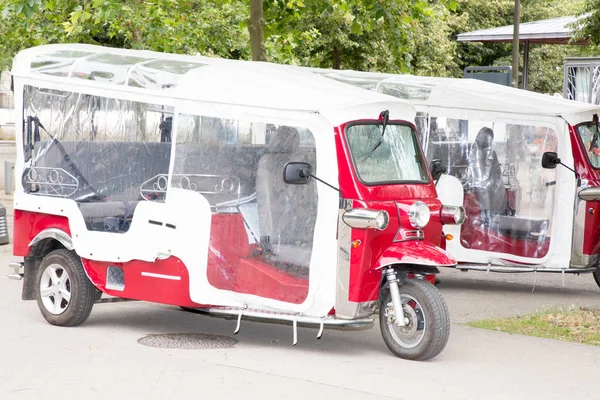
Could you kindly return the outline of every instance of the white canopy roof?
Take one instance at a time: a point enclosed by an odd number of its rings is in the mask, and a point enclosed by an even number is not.
[[[415,110],[409,103],[380,93],[369,92],[303,71],[268,63],[238,61],[101,47],[91,45],[67,44],[38,46],[21,52],[14,58],[12,74],[16,77],[33,78],[43,76],[47,79],[61,81],[71,85],[82,85],[93,82],[101,82],[118,90],[151,92],[159,95],[183,99],[253,107],[321,113],[334,122],[339,122],[352,116],[360,106],[371,110],[375,119],[384,108],[394,109],[392,117],[406,119],[414,118]],[[360,118],[371,117],[371,112],[368,116],[363,114]]]
[[[573,125],[585,121],[590,121],[593,114],[600,113],[600,106],[565,99],[473,79],[424,77],[408,75],[398,75],[349,71],[339,71],[320,69],[311,69],[314,73],[363,88],[373,90],[407,100],[416,106],[439,107],[454,109],[503,113],[508,114],[555,116],[564,118],[569,124]]]

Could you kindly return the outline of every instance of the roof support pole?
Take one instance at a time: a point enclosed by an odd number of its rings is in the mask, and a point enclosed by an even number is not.
[[[515,0],[514,14],[513,35],[512,63],[512,87],[518,87],[519,56],[519,36],[520,14],[520,0]]]
[[[528,83],[529,61],[529,49],[530,41],[525,39],[524,44],[524,59],[523,63],[522,84],[522,88],[526,91],[528,87]]]

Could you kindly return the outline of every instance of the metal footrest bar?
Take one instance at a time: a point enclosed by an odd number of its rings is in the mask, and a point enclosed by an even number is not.
[[[21,271],[22,266],[23,267],[24,263],[22,262],[10,262],[8,267],[13,269],[13,273],[7,274],[8,278],[12,280],[22,280],[24,275]]]

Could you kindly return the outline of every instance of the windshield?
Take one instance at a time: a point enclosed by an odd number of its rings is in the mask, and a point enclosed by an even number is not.
[[[577,126],[577,130],[580,137],[589,160],[592,167],[596,169],[600,169],[600,151],[599,134],[598,129],[595,123],[589,122]]]
[[[360,180],[366,184],[380,184],[406,182],[427,183],[429,179],[423,161],[416,134],[410,125],[388,124],[383,135],[381,123],[371,123],[369,124],[357,124],[349,125],[346,129],[346,137],[352,157],[354,165]]]

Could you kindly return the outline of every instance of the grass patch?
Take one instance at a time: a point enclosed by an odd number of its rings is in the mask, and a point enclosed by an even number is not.
[[[580,307],[574,307],[567,309],[552,309],[515,317],[484,320],[471,322],[466,324],[468,326],[517,334],[547,338],[559,340],[600,346],[600,309],[595,309]]]

